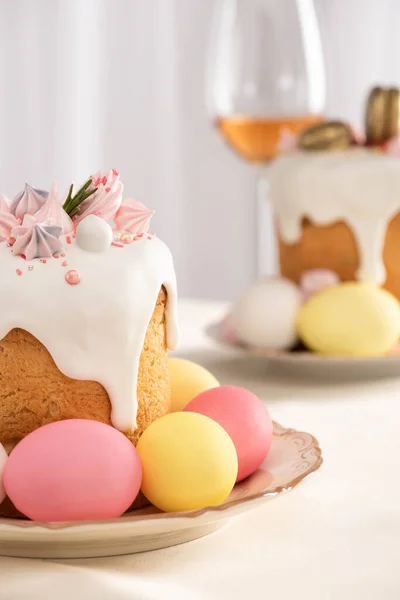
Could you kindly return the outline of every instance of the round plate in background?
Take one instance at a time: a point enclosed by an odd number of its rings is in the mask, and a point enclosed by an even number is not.
[[[306,351],[284,351],[265,348],[252,347],[236,342],[225,328],[226,318],[220,322],[210,324],[205,330],[208,337],[218,344],[241,352],[247,356],[254,356],[262,358],[275,370],[296,377],[341,380],[371,380],[392,377],[400,377],[400,348],[396,348],[391,355],[380,357],[344,357],[326,356]]]

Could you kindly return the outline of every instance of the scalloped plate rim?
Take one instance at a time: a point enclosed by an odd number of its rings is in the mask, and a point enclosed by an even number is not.
[[[243,512],[247,508],[251,509],[256,500],[271,499],[292,490],[302,482],[306,480],[320,468],[323,462],[322,452],[317,440],[312,434],[298,431],[292,428],[285,428],[274,421],[274,437],[288,437],[294,435],[302,435],[310,437],[310,446],[315,452],[315,462],[306,470],[286,483],[271,490],[264,490],[257,493],[216,506],[212,506],[193,511],[169,513],[161,513],[145,515],[126,514],[119,518],[99,521],[87,521],[68,523],[43,523],[20,519],[0,517],[0,545],[2,541],[1,535],[13,530],[21,533],[22,531],[41,532],[54,536],[61,535],[65,532],[76,532],[110,526],[114,529],[123,527],[129,524],[133,525],[147,522],[180,520],[195,524],[196,519],[209,515],[213,517],[213,520],[217,520],[217,512],[223,520],[229,517],[229,511],[243,504]]]

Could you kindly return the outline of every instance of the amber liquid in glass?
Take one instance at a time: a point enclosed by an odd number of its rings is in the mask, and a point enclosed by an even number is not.
[[[216,118],[216,126],[233,149],[242,157],[251,162],[264,163],[272,159],[276,154],[282,130],[286,129],[295,134],[299,134],[304,128],[322,121],[322,116],[310,114],[308,115],[273,119],[275,118],[246,117],[242,116],[220,117]]]

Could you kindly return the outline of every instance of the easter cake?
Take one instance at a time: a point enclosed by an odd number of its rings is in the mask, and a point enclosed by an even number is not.
[[[66,197],[60,197],[54,183],[49,193],[26,186],[11,202],[3,195],[0,199],[0,264],[2,287],[0,302],[0,442],[9,452],[21,439],[45,424],[65,419],[91,419],[112,425],[135,443],[148,425],[169,410],[170,394],[167,349],[175,347],[177,335],[176,312],[176,284],[172,257],[166,245],[148,230],[153,212],[140,203],[123,196],[123,185],[116,170],[91,176],[78,191],[72,184]]]
[[[400,90],[377,87],[370,92],[366,105],[365,133],[357,132],[349,125],[340,121],[325,121],[306,129],[297,138],[286,133],[282,138],[281,151],[268,167],[268,198],[274,210],[277,231],[280,278],[260,281],[246,291],[234,306],[231,323],[233,335],[248,345],[278,350],[306,349],[322,354],[346,356],[381,356],[394,351],[400,335],[399,303],[400,297],[400,136]]]

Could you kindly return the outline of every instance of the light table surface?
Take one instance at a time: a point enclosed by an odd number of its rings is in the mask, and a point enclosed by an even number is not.
[[[270,371],[262,359],[246,358],[236,351],[218,348],[204,336],[203,327],[223,314],[225,307],[222,303],[202,301],[182,301],[180,308],[182,339],[179,354],[199,362],[211,370],[223,384],[235,384],[250,388],[266,402],[274,419],[283,425],[310,432],[319,439],[325,461],[320,471],[294,491],[231,521],[228,526],[212,535],[184,545],[142,554],[111,558],[49,561],[0,558],[0,600],[92,600],[215,600],[255,599],[338,600],[398,600],[400,595],[400,380],[395,379],[377,382],[324,384],[279,377]]]

